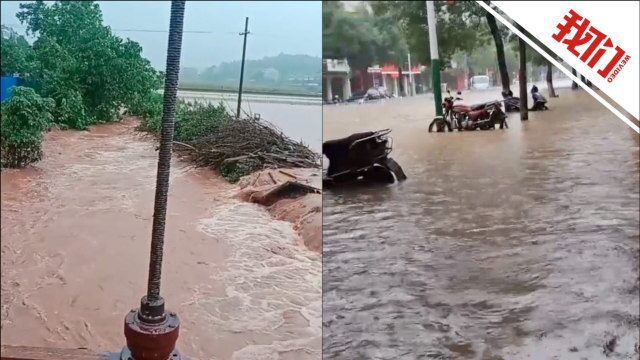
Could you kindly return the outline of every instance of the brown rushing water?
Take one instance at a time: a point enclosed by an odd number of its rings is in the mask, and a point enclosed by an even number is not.
[[[154,141],[134,131],[134,122],[96,126],[89,131],[54,131],[46,135],[43,161],[22,170],[3,170],[1,175],[2,195],[2,344],[69,348],[84,347],[102,351],[119,351],[125,342],[122,331],[124,315],[133,307],[137,307],[146,287],[157,154]],[[174,160],[168,206],[162,292],[170,309],[177,311],[182,320],[179,350],[193,359],[316,359],[320,357],[321,260],[320,255],[300,247],[290,223],[275,220],[260,206],[234,200],[238,189],[208,169],[194,169]]]
[[[517,113],[509,116],[510,129],[481,132],[427,133],[426,128],[434,113],[431,97],[389,100],[384,103],[324,107],[324,139],[330,139],[365,130],[391,128],[394,141],[393,157],[403,166],[409,180],[389,186],[325,192],[323,207],[323,354],[326,359],[604,359],[603,345],[616,336],[616,345],[609,359],[637,359],[639,315],[639,136],[583,91],[560,90],[560,98],[551,99],[549,112],[530,113],[530,121],[521,124]],[[463,93],[466,104],[499,98],[499,92]]]

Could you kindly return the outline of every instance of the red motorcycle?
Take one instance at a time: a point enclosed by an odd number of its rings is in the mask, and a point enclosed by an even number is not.
[[[486,130],[495,128],[495,125],[499,125],[500,129],[507,128],[506,115],[502,110],[500,101],[492,101],[469,106],[462,104],[454,104],[457,100],[464,100],[459,97],[453,97],[448,89],[447,91],[449,96],[445,97],[442,104],[443,108],[443,119],[447,124],[450,130],[456,127],[459,131],[466,130],[475,130],[477,129]],[[432,123],[429,130],[431,132]],[[458,95],[462,94],[458,91]]]
[[[457,127],[459,131],[466,130],[493,130],[497,124],[500,129],[509,128],[506,120],[507,116],[501,109],[501,102],[497,101],[494,101],[489,103],[485,104],[483,108],[476,110],[471,109],[467,112],[459,112]]]

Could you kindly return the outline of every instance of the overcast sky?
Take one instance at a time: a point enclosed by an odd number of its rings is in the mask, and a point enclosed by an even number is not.
[[[322,31],[321,1],[277,2],[241,2],[225,1],[221,2],[197,1],[187,1],[186,5],[181,65],[200,69],[226,61],[240,60],[242,50],[242,38],[239,34],[244,28],[244,18],[249,16],[249,35],[247,45],[247,59],[256,59],[281,53],[294,54],[304,54],[321,57],[322,49],[321,31]],[[163,69],[166,57],[167,32],[169,25],[170,1],[98,1],[102,10],[104,21],[118,36],[131,38],[143,46],[143,55],[149,59],[156,68]],[[12,27],[19,33],[24,34],[24,28],[15,17],[20,1],[2,1],[0,7],[2,24]],[[187,31],[205,31],[211,33],[191,33]]]

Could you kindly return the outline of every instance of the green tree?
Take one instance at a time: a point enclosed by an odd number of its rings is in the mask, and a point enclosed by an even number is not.
[[[27,31],[37,37],[33,45],[35,59],[30,79],[37,91],[43,96],[53,98],[56,103],[56,121],[71,127],[83,128],[92,123],[112,121],[121,107],[131,107],[145,99],[148,93],[157,89],[161,84],[159,74],[152,67],[149,61],[141,56],[142,49],[139,44],[130,40],[123,40],[112,34],[110,28],[102,24],[102,14],[98,5],[91,1],[58,1],[50,5],[45,4],[42,0],[31,3],[21,4],[17,18],[27,26]]]
[[[482,21],[477,12],[477,6],[474,2],[458,1],[451,3],[436,0],[435,5],[437,20],[437,31],[439,54],[443,64],[447,64],[455,53],[459,51],[469,52],[485,43],[486,39],[478,29]],[[426,9],[425,3],[420,1],[411,2],[403,1],[384,1],[370,3],[377,16],[389,15],[397,23],[407,43],[412,56],[418,62],[429,65],[430,61]]]
[[[51,112],[54,104],[52,99],[42,98],[31,88],[18,86],[12,88],[13,96],[7,101],[2,104],[0,120],[0,167],[21,167],[40,160],[42,156],[41,145],[44,131],[51,125],[52,117]]]
[[[532,47],[527,44],[525,51],[527,58],[526,60],[535,66],[542,66],[546,68],[546,80],[548,88],[549,97],[557,97],[553,83],[553,65],[542,55],[533,49]],[[550,55],[555,59],[559,58],[547,47],[524,29],[520,28],[519,30],[528,38],[532,40],[535,44],[545,52]],[[514,50],[520,51],[519,47],[520,43],[517,36],[514,36],[511,45],[512,49]]]
[[[2,30],[6,31],[10,34],[7,38],[3,38],[1,42],[1,71],[3,75],[21,74],[22,75],[29,73],[33,62],[33,50],[25,38],[17,34],[11,29],[3,25]]]
[[[488,12],[486,12],[486,18],[491,34],[493,38],[496,49],[496,55],[498,64],[498,68],[500,75],[501,83],[503,91],[510,91],[510,81],[505,58],[505,54],[503,41],[501,32],[498,26],[494,16]]]
[[[323,58],[347,58],[352,68],[365,68],[375,63],[391,61],[401,63],[408,50],[407,44],[395,18],[388,15],[378,16],[370,13],[366,8],[362,7],[354,11],[346,11],[339,2],[323,2]]]

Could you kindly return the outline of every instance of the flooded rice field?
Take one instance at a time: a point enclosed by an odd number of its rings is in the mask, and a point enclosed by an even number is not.
[[[288,136],[295,140],[301,140],[316,152],[321,153],[322,133],[322,101],[320,97],[311,97],[276,95],[260,94],[243,94],[242,111],[251,114],[259,114],[261,118],[268,121],[278,127]],[[233,93],[207,92],[182,90],[177,93],[180,98],[190,102],[194,101],[214,103],[224,103],[231,112],[235,113],[237,105],[237,94]]]
[[[529,114],[529,121],[521,123],[517,113],[509,116],[510,129],[481,132],[426,133],[434,112],[431,97],[422,96],[361,105],[335,106],[324,108],[324,139],[332,139],[360,131],[391,128],[394,145],[392,156],[403,166],[409,180],[389,186],[324,192],[323,320],[323,357],[331,359],[637,359],[639,315],[639,136],[583,91],[559,90],[560,98],[550,99],[550,111]],[[499,92],[462,93],[466,104],[500,98]]]
[[[1,244],[2,259],[1,306],[2,344],[67,348],[84,347],[101,351],[119,351],[124,344],[123,321],[127,311],[137,306],[146,288],[157,153],[152,139],[135,131],[133,120],[98,126],[88,131],[54,131],[47,134],[44,143],[44,159],[33,166],[19,170],[3,170],[1,176],[2,197]],[[321,351],[321,256],[297,245],[296,235],[290,223],[273,220],[264,208],[234,199],[238,189],[208,169],[195,169],[178,160],[173,162],[168,209],[162,289],[168,308],[177,312],[182,321],[178,349],[193,359],[318,359]]]

